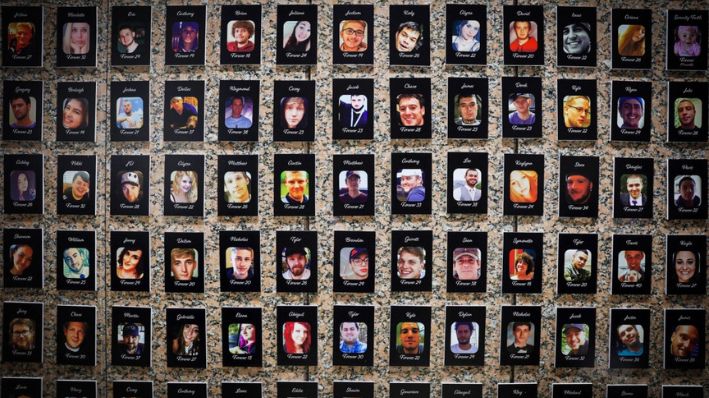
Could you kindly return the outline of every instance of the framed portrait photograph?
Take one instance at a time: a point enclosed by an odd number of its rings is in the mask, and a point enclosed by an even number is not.
[[[167,382],[167,398],[208,398],[208,386],[206,382]]]
[[[165,81],[164,110],[164,124],[163,141],[204,141],[204,114],[205,100],[204,93],[205,81]]]
[[[279,216],[315,216],[315,154],[274,154],[274,215]]]
[[[613,81],[611,84],[611,104],[610,108],[611,112],[611,141],[625,141],[650,142],[652,124],[651,117],[652,102],[651,104],[652,91],[651,82],[629,81]]]
[[[151,367],[151,348],[152,316],[150,307],[131,307],[113,306],[111,309],[111,330],[112,334],[111,347],[111,364],[114,366],[126,366]],[[141,391],[148,386],[139,386]]]
[[[374,8],[372,4],[334,4],[333,9],[333,64],[348,65],[373,64],[374,42]]]
[[[17,81],[5,80],[3,83],[3,111],[5,116],[3,119],[3,125],[2,140],[29,141],[41,141],[42,137],[42,128],[43,112],[42,105],[44,101],[43,94],[43,81]]]
[[[277,44],[276,53],[276,64],[287,65],[314,65],[317,63],[318,11],[317,5],[308,4],[306,5],[294,5],[278,4],[277,9],[276,27],[277,33],[276,40]]]
[[[277,393],[276,398],[288,398],[296,396],[299,398],[318,398],[318,382],[314,381],[311,382],[307,381],[290,382],[292,381],[277,381],[276,386]]]
[[[0,393],[5,396],[23,397],[21,396],[38,397],[43,396],[43,377],[9,377],[3,376],[0,380]]]
[[[374,216],[375,180],[375,176],[374,155],[362,154],[364,155],[333,155],[333,178],[336,179],[333,183],[333,212],[335,216]]]
[[[264,331],[262,327],[262,312],[261,308],[228,307],[221,307],[222,357],[222,366],[251,367],[261,367],[263,354],[262,337]]]
[[[191,216],[202,217],[204,212],[204,155],[165,155],[164,196],[164,215],[175,216]]]
[[[258,215],[258,179],[258,155],[218,155],[217,165],[218,182],[217,180],[218,215],[223,216],[254,216]]]
[[[261,29],[262,9],[260,4],[253,5],[221,5],[221,25],[220,58],[221,64],[240,65],[256,65],[261,63]]]
[[[372,140],[374,134],[373,130],[375,116],[374,97],[374,79],[333,79],[333,84],[332,88],[333,92],[332,107],[333,122],[332,135],[333,139],[344,140]]]
[[[96,291],[96,252],[95,231],[76,231],[58,230],[56,236],[57,253],[56,272],[57,289],[61,290],[92,291]]]
[[[471,152],[470,153],[458,152],[448,152],[448,159],[447,212],[453,214],[487,214],[488,187],[488,154]]]
[[[62,7],[57,7],[56,44],[56,67],[95,67],[97,55],[97,16],[96,7]]]
[[[652,199],[654,190],[653,186],[654,176],[654,166],[652,158],[614,158],[614,195],[613,214],[614,218],[652,218],[653,203]]]
[[[707,186],[708,168],[707,159],[668,159],[667,162],[667,216],[668,220],[681,219],[707,219]]]
[[[218,131],[219,141],[258,141],[259,110],[260,96],[260,82],[257,80],[220,80],[219,85],[219,129]]]
[[[560,79],[557,82],[557,106],[558,122],[557,137],[559,140],[588,141],[595,141],[597,137],[598,104],[597,99],[597,80],[582,80],[576,79],[572,80]]]
[[[110,157],[111,176],[110,185],[110,215],[118,215],[147,216],[149,212],[150,184],[150,155],[114,155]]]
[[[559,233],[558,238],[557,273],[557,294],[595,294],[597,291],[598,265],[598,234],[593,234]]]
[[[488,238],[486,232],[460,232],[448,231],[447,236],[447,292],[454,292],[466,293],[479,292],[485,292],[487,281],[487,251]]]
[[[705,357],[706,356],[704,348],[705,338],[705,329],[706,311],[704,308],[694,309],[674,309],[666,308],[664,311],[664,358],[663,365],[664,369],[704,369]]]
[[[42,154],[5,154],[3,158],[4,176],[4,210],[5,214],[43,214],[43,195],[44,191],[43,168],[43,161],[44,159]]]
[[[97,175],[96,174],[96,155],[57,155],[57,214],[64,215],[68,214],[77,215],[94,215],[96,206]]]
[[[609,384],[606,388],[606,396],[609,398],[620,398],[624,397],[639,398],[648,398],[648,385],[644,384]]]
[[[448,138],[473,139],[488,139],[488,106],[489,102],[488,93],[488,78],[454,78],[450,77],[448,81]]]
[[[129,82],[117,81],[112,81],[110,91],[111,91],[110,136],[111,141],[149,141],[150,111],[150,86],[149,81],[133,81]]]
[[[149,232],[145,231],[110,231],[110,259],[111,291],[137,291],[150,292],[150,261],[151,257]]]
[[[500,336],[501,340],[500,351],[500,365],[539,365],[540,351],[541,317],[541,306],[519,306],[503,305],[501,309],[501,327]]]
[[[335,380],[333,383],[333,392],[334,398],[359,398],[374,397],[375,383],[370,381],[341,381]]]
[[[487,5],[478,5],[446,4],[446,64],[479,65],[487,65]]]
[[[613,8],[611,16],[611,64],[613,69],[650,69],[652,58],[652,9],[625,9]]]
[[[709,118],[707,114],[706,108],[709,101],[709,83],[705,82],[688,82],[668,81],[668,98],[667,107],[668,111],[667,120],[667,142],[693,142],[706,143],[709,136]]]
[[[504,206],[503,211],[505,215],[537,215],[541,216],[543,213],[544,193],[544,155],[528,154],[504,154],[504,185],[505,189]]]
[[[432,287],[433,255],[432,257],[433,245],[433,234],[431,230],[421,230],[411,231],[393,230],[391,238],[391,289],[393,292],[412,291],[431,291]]]
[[[390,307],[390,327],[389,366],[417,366],[428,367],[430,363],[431,339],[431,306],[402,306],[394,305]]]
[[[391,192],[392,214],[431,214],[432,153],[402,153],[392,152],[391,157],[392,174],[391,177]]]
[[[609,368],[649,368],[649,353],[651,337],[651,330],[650,326],[651,316],[651,310],[647,309],[629,308],[611,308],[609,318]]]
[[[510,5],[503,8],[503,24],[502,29],[504,37],[504,63],[507,65],[544,65],[544,15],[542,6],[514,6]]]
[[[165,274],[165,292],[192,293],[204,293],[205,264],[206,260],[204,246],[204,233],[200,232],[164,232]]]
[[[111,65],[116,66],[150,66],[151,57],[152,11],[151,6],[112,6],[111,11]]]
[[[62,379],[56,381],[57,397],[64,398],[70,398],[76,396],[77,394],[82,397],[89,398],[96,398],[98,395],[98,391],[97,382],[94,380],[68,380]]]
[[[430,5],[389,5],[389,51],[390,65],[421,66],[430,66],[431,40],[433,36],[430,30]]]
[[[2,65],[8,67],[41,67],[43,63],[43,36],[44,20],[43,7],[22,5],[23,6],[4,6],[0,8],[0,14],[3,20],[1,30],[3,44],[2,53]]]
[[[6,288],[43,288],[43,284],[44,268],[42,259],[44,254],[43,235],[43,229],[3,228],[3,250],[4,256],[3,285]]]
[[[273,133],[274,141],[314,141],[315,137],[315,80],[302,80],[280,81],[274,81],[274,108]],[[274,116],[276,111],[279,116]]]
[[[372,366],[374,354],[374,306],[356,305],[335,305],[333,308],[333,365],[354,366]]]
[[[543,233],[511,232],[503,232],[503,254],[502,293],[541,293],[542,289],[542,272],[544,263],[543,250]]]
[[[206,14],[206,6],[166,6],[165,56],[165,65],[203,65],[205,60],[205,39],[207,35]]]
[[[5,337],[3,341],[3,351],[2,362],[7,363],[17,363],[24,362],[43,363],[43,335],[44,327],[43,318],[44,304],[39,302],[26,302],[4,301],[2,306],[3,310],[3,334]]]
[[[559,156],[559,217],[590,217],[594,218],[598,217],[599,187],[600,173],[598,157],[572,156]]]
[[[502,125],[503,129],[502,134],[503,138],[542,138],[542,97],[541,78],[537,77],[502,77],[502,99],[503,104]]]
[[[665,256],[666,260],[665,271],[665,294],[670,295],[694,295],[698,294],[702,295],[706,293],[706,269],[707,263],[706,254],[706,240],[704,235],[667,235]]]
[[[166,343],[167,363],[167,367],[196,368],[206,368],[207,346],[206,313],[204,308],[166,308],[167,339]]]
[[[706,41],[709,34],[709,10],[667,10],[667,17],[666,40],[666,70],[707,70],[707,54]]]
[[[318,270],[318,244],[316,231],[276,231],[276,259],[275,269],[277,277],[277,292],[317,292]]]
[[[56,109],[57,119],[56,141],[65,141],[95,142],[96,98],[96,82],[57,82],[57,107]]]
[[[431,79],[427,78],[390,78],[390,113],[391,117],[390,124],[390,133],[392,139],[431,139],[432,132],[431,121]]]
[[[485,349],[485,336],[486,308],[483,306],[446,306],[445,335],[445,357],[444,362],[446,366],[482,366],[484,363]]]
[[[611,287],[611,294],[644,294],[648,295],[651,293],[652,273],[652,235],[626,235],[614,234],[612,242],[613,263]]]
[[[571,367],[569,368],[593,367],[596,356],[595,346],[596,326],[596,307],[575,308],[565,307],[556,307],[556,332],[555,367],[558,368]]]
[[[71,305],[58,305],[56,311],[57,320],[56,329],[56,356],[58,364],[67,365],[78,365],[95,366],[96,362],[96,350],[97,346],[96,325],[97,311],[95,306]]]
[[[563,6],[556,6],[557,20],[557,66],[580,67],[595,67],[597,64],[597,51],[598,47],[597,38],[597,12],[595,7]]]
[[[318,327],[317,306],[311,305],[303,305],[295,306],[279,305],[276,308],[277,342],[277,365],[313,366],[318,364]]]
[[[334,259],[333,292],[373,293],[375,285],[376,243],[376,233],[372,231],[335,231],[334,240]]]
[[[245,398],[262,398],[263,384],[260,382],[229,382],[223,381],[221,384],[221,392],[224,397]]]
[[[260,235],[259,231],[219,231],[219,253],[220,259],[219,266],[220,284],[222,292],[260,292],[261,287]]]

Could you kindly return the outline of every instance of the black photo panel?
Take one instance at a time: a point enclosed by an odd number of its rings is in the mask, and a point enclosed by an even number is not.
[[[667,17],[666,40],[666,68],[669,70],[707,70],[707,39],[709,35],[709,10],[694,10],[667,10]]]
[[[652,218],[653,202],[653,195],[654,167],[652,158],[614,158],[614,193],[613,210],[614,218]]]
[[[503,30],[504,38],[504,63],[507,65],[544,65],[544,18],[542,6],[504,6]]]
[[[3,242],[4,264],[3,277],[4,281],[3,288],[43,288],[43,229],[21,229],[7,228],[3,230]]]
[[[375,383],[367,381],[333,381],[333,398],[365,398],[374,397]]]
[[[94,215],[96,206],[97,177],[96,174],[96,155],[90,155],[88,156],[60,155],[57,158],[57,214],[64,215]]]
[[[352,305],[335,305],[333,311],[333,323],[332,327],[333,335],[333,365],[356,366],[372,366],[374,354],[374,306]]]
[[[112,15],[111,26],[111,65],[116,66],[150,66],[150,57],[152,22],[151,6],[132,6],[113,6],[111,10]]]
[[[458,152],[448,152],[447,212],[453,214],[487,214],[488,188],[488,181],[489,177],[488,168],[488,154],[472,152],[468,153]]]
[[[202,217],[204,212],[204,181],[205,177],[204,168],[204,155],[165,155],[165,162],[164,189],[164,215],[183,216],[191,216]]]
[[[150,240],[148,231],[110,231],[110,261],[109,265],[111,277],[111,291],[141,291],[146,292],[150,291]]]
[[[56,333],[56,353],[57,363],[63,365],[81,365],[94,366],[96,363],[96,353],[97,343],[96,326],[97,312],[95,306],[64,305],[58,305],[57,310]]]
[[[559,368],[569,367],[573,368],[588,367],[593,367],[595,359],[596,309],[591,307],[579,308],[557,307],[556,312],[556,333],[555,366]]]
[[[263,331],[262,324],[262,313],[261,308],[246,308],[222,307],[221,312],[222,354],[222,366],[252,367],[262,367],[262,362],[263,349],[262,340]]]
[[[334,231],[334,250],[333,291],[344,293],[373,293],[375,285],[376,243],[376,233],[372,231]]]
[[[430,5],[389,5],[389,47],[390,65],[425,66],[430,66],[430,61],[431,43],[433,35],[430,29]]]
[[[441,398],[453,398],[469,396],[470,397],[483,397],[483,383],[447,383],[445,382],[441,384]]]
[[[219,231],[219,264],[220,286],[222,292],[260,292],[261,288],[260,235],[259,231]]]
[[[6,214],[43,214],[43,194],[44,190],[43,177],[43,154],[5,154],[3,159],[4,175],[4,210]]]
[[[276,231],[276,246],[275,269],[277,277],[277,292],[317,292],[318,270],[318,256],[317,231]]]
[[[582,67],[595,67],[597,63],[597,52],[598,46],[596,33],[597,29],[596,24],[597,12],[595,7],[573,7],[557,6],[557,66]]]
[[[704,398],[704,386],[700,385],[662,385],[662,398]]]
[[[705,327],[706,311],[703,307],[699,309],[665,309],[664,338],[664,369],[704,369],[705,357]]]
[[[528,154],[504,154],[504,215],[537,215],[541,216],[543,213],[544,191],[544,155]]]
[[[165,65],[203,65],[205,60],[205,39],[207,35],[207,26],[205,22],[206,6],[166,6],[165,58]]]
[[[96,7],[57,7],[56,46],[56,59],[58,67],[95,67],[97,55],[97,16]]]
[[[110,108],[111,106],[110,121],[110,137],[111,141],[149,141],[150,113],[150,92],[149,81],[112,81],[111,84]]]
[[[318,12],[317,5],[291,5],[279,4],[277,7],[277,14],[276,59],[276,63],[283,65],[313,65],[317,63]]]
[[[70,398],[74,397],[93,398],[97,398],[97,382],[94,380],[56,380],[57,398]]]
[[[409,397],[414,398],[431,398],[431,384],[428,382],[389,382],[389,398],[405,398]]]
[[[599,194],[600,189],[599,180],[599,157],[568,156],[560,156],[559,161],[560,172],[559,173],[559,217],[590,217],[595,218],[598,216]]]
[[[446,306],[446,316],[444,333],[445,335],[445,366],[482,366],[484,363],[485,349],[485,338],[486,308],[483,306]]]
[[[345,216],[374,215],[375,181],[375,176],[374,155],[365,154],[361,155],[333,155],[333,212],[335,216]]]
[[[44,101],[43,94],[43,81],[15,81],[5,80],[3,83],[3,113],[4,115],[2,127],[2,140],[31,141],[41,141],[42,135],[43,105]]]
[[[481,65],[487,65],[487,5],[480,5],[446,4],[446,64]]]
[[[598,267],[599,263],[598,256],[598,234],[559,233],[558,238],[557,273],[557,290],[558,294],[595,294],[597,290]]]
[[[613,254],[611,290],[611,294],[650,294],[651,290],[652,274],[652,235],[613,235],[612,250]]]
[[[503,305],[501,311],[501,323],[500,336],[501,340],[500,351],[500,365],[531,365],[538,366],[540,355],[541,313],[541,306],[515,306]]]
[[[167,382],[167,398],[208,398],[208,388],[207,383],[203,382]]]
[[[374,10],[372,4],[352,5],[354,4],[334,4],[333,9],[333,64],[351,65],[368,64],[373,64],[374,40]]]
[[[218,133],[219,141],[258,141],[259,109],[260,98],[259,93],[260,82],[257,80],[221,80],[219,83],[219,113],[218,111],[219,128]]]
[[[709,118],[706,109],[709,102],[709,83],[705,82],[682,82],[670,81],[668,84],[668,94],[667,137],[667,142],[693,142],[706,143],[708,139],[709,123]]]
[[[113,398],[129,398],[133,397],[138,398],[149,398],[153,397],[152,381],[139,381],[131,380],[129,381],[114,381],[112,385],[113,389]]]
[[[277,327],[277,365],[313,366],[318,364],[318,335],[317,306],[310,305],[304,306],[288,306],[280,305],[276,307]]]
[[[261,63],[261,25],[262,11],[260,3],[255,5],[221,5],[221,25],[220,58],[221,64],[250,65]]]
[[[147,216],[149,212],[150,184],[150,157],[147,155],[113,155],[110,161],[111,173],[110,198],[111,202],[110,207],[110,215],[118,215]]]
[[[401,139],[405,140],[414,139],[431,139],[432,132],[431,121],[432,106],[431,99],[431,79],[427,78],[390,78],[390,133],[392,139]]]
[[[430,362],[431,342],[431,306],[395,306],[390,306],[390,331],[389,366],[421,366],[428,367]]]
[[[458,232],[448,231],[447,236],[447,291],[464,293],[481,292],[486,292],[487,272],[487,232]]]
[[[57,273],[57,289],[62,290],[73,290],[96,291],[96,252],[95,231],[75,231],[59,230],[56,235],[57,255],[56,269]]]
[[[96,82],[59,82],[57,85],[57,110],[56,116],[57,124],[56,141],[65,141],[95,142],[96,96]]]
[[[332,133],[332,139],[356,140],[373,139],[374,107],[374,83],[373,79],[333,79],[332,88],[333,92],[332,107],[333,122]]]
[[[120,307],[114,306],[112,309],[112,315],[111,332],[113,337],[111,343],[112,347],[111,352],[111,364],[114,366],[128,366],[151,367],[151,326],[152,324],[150,307]],[[135,396],[135,391],[131,394],[125,394],[128,396]]]
[[[318,382],[316,381],[308,382],[310,381],[299,381],[295,382],[283,381],[277,381],[276,385],[277,393],[276,398],[318,398]]]
[[[223,397],[238,398],[261,398],[262,396],[263,387],[261,382],[227,382],[223,381],[221,384],[221,392]]]
[[[278,80],[274,82],[274,100],[273,107],[274,111],[273,126],[273,135],[274,141],[314,141],[315,133],[315,80],[300,80],[280,81]]]
[[[2,54],[2,65],[8,67],[41,67],[43,60],[43,31],[44,25],[43,8],[40,6],[31,6],[24,5],[20,6],[4,6],[0,9],[0,13],[2,17],[2,36],[3,46],[1,50]]]
[[[593,398],[593,383],[552,383],[552,398],[559,398],[568,397],[572,396],[582,398]]]
[[[610,125],[611,129],[611,141],[620,141],[649,142],[651,135],[652,86],[650,81],[613,81],[611,84],[612,93],[611,98],[610,111],[612,116]]]
[[[502,293],[541,293],[542,287],[542,270],[544,266],[543,249],[543,233],[509,232],[503,232],[503,256],[502,289]]]
[[[488,112],[489,108],[488,85],[488,78],[448,78],[448,138],[472,139],[488,139]],[[472,21],[459,21],[469,23]]]
[[[391,290],[395,292],[410,291],[431,291],[432,287],[433,239],[433,235],[431,230],[417,230],[405,231],[393,230],[391,238]]]
[[[503,112],[502,116],[503,138],[542,138],[542,99],[541,78],[537,77],[502,77],[502,92]]]
[[[707,159],[667,159],[667,217],[669,220],[678,219],[707,219],[707,198],[708,166]]]
[[[279,216],[315,216],[315,154],[274,154],[274,215]]]
[[[258,215],[258,176],[258,155],[218,155],[217,184],[218,215],[223,216],[254,216]]]
[[[431,214],[432,158],[432,153],[401,153],[393,152],[391,155],[391,165],[392,169],[391,182],[391,204],[392,214]]]
[[[3,351],[2,362],[7,363],[30,362],[41,363],[43,360],[43,332],[44,328],[43,319],[43,303],[25,302],[12,302],[8,301],[3,303],[3,334],[5,337],[3,341]]]
[[[652,57],[652,9],[612,9],[611,26],[611,60],[613,69],[650,69]]]
[[[606,392],[606,398],[622,398],[626,397],[631,398],[648,398],[648,386],[640,384],[611,384],[607,385]]]
[[[164,110],[164,126],[163,141],[204,141],[204,110],[205,106],[204,85],[204,81],[165,81]]]
[[[43,397],[42,382],[42,377],[3,377],[0,380],[0,393],[4,397]]]
[[[666,240],[665,293],[669,295],[679,294],[688,295],[704,295],[706,292],[706,271],[707,263],[706,256],[707,248],[705,235],[667,235]]]
[[[203,293],[204,289],[205,265],[206,259],[204,247],[204,233],[200,232],[165,232],[164,236],[165,288],[165,292],[196,293]]]
[[[599,108],[597,100],[597,80],[575,80],[559,79],[557,82],[558,94],[557,96],[558,132],[557,136],[559,140],[570,140],[577,141],[584,140],[595,141],[597,138],[597,121],[599,113]]]
[[[205,317],[205,309],[201,308],[166,308],[167,340],[166,339],[167,367],[198,368],[205,368],[207,354],[206,350],[207,344],[207,335]]]
[[[610,309],[609,336],[609,368],[649,368],[649,352],[651,337],[650,323],[651,313],[650,309],[616,308]]]

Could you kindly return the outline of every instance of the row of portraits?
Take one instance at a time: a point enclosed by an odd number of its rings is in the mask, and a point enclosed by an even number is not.
[[[391,65],[430,66],[431,45],[435,39],[430,22],[430,5],[389,5],[389,57]],[[288,65],[312,65],[317,63],[318,35],[318,5],[278,5],[276,23],[276,63]],[[671,70],[702,70],[707,68],[707,44],[709,16],[706,10],[668,10],[666,20],[666,67]],[[333,64],[372,64],[374,59],[374,5],[334,5],[332,29]],[[652,9],[613,9],[610,27],[612,68],[650,69],[652,65]],[[447,4],[446,9],[446,64],[487,64],[487,7],[483,5],[465,5]],[[205,61],[207,29],[206,6],[167,6],[165,12],[165,65],[203,65]],[[57,7],[56,62],[59,67],[83,67],[96,65],[98,29],[96,7]],[[544,65],[545,26],[543,6],[503,6],[504,63],[510,65]],[[220,59],[221,64],[258,64],[261,60],[262,9],[260,5],[221,6]],[[110,48],[112,65],[150,65],[152,11],[149,6],[113,6],[111,16]],[[557,6],[557,65],[596,67],[598,49],[596,8]],[[3,66],[42,66],[43,11],[41,7],[2,7],[3,37],[7,40],[3,50]]]
[[[272,134],[274,141],[315,141],[316,128],[315,118],[316,100],[315,80],[283,81],[274,81]],[[392,139],[432,139],[432,115],[434,107],[430,78],[390,78],[390,135]],[[332,139],[374,139],[374,79],[332,79]],[[601,107],[598,101],[597,81],[558,79],[557,84],[557,136],[559,140],[597,141]],[[217,138],[221,141],[258,141],[260,120],[260,81],[221,80],[219,86]],[[652,129],[652,83],[644,81],[612,81],[610,100],[610,141],[650,142]],[[165,81],[163,113],[164,141],[205,141],[205,81]],[[448,138],[488,139],[490,102],[487,78],[448,78]],[[543,134],[542,80],[538,77],[502,77],[502,138],[541,138]],[[673,82],[668,82],[667,142],[707,142],[709,128],[707,106],[709,99],[707,82]],[[150,137],[150,85],[148,81],[118,82],[111,82],[109,129],[111,141],[148,141]],[[56,137],[58,141],[95,141],[97,102],[95,82],[58,82],[57,86]],[[43,83],[39,81],[3,81],[4,140],[41,140],[43,127]]]
[[[276,216],[315,216],[315,154],[275,154],[273,171],[273,208]],[[334,155],[332,163],[333,178],[332,195],[333,215],[370,216],[375,214],[375,155],[355,155]],[[217,200],[219,216],[258,216],[259,179],[257,155],[218,155],[217,160],[217,191],[209,193]],[[487,213],[490,182],[488,153],[449,152],[447,156],[447,182],[446,197],[448,213]],[[205,155],[164,155],[163,215],[203,217],[205,205]],[[505,154],[503,173],[503,215],[544,215],[545,161],[542,154]],[[432,153],[391,153],[391,193],[392,214],[432,214]],[[600,177],[599,157],[559,156],[558,212],[561,217],[598,217]],[[707,219],[707,159],[668,159],[665,183],[667,219]],[[108,183],[111,215],[150,215],[150,155],[111,155]],[[613,218],[652,218],[655,176],[653,158],[614,158],[613,185]],[[95,215],[97,188],[96,155],[57,155],[56,214]],[[5,178],[4,204],[6,214],[41,214],[44,210],[44,155],[9,154],[4,156]]]
[[[436,339],[431,333],[431,306],[390,306],[390,331],[389,362],[390,366],[430,366],[430,351]],[[333,365],[372,366],[374,361],[374,306],[335,306],[333,310],[332,339]],[[595,307],[556,307],[555,367],[596,367],[597,320]],[[261,308],[221,307],[222,366],[262,367],[264,353],[262,337],[264,330]],[[484,366],[486,340],[486,306],[446,306],[444,366]],[[208,339],[205,308],[167,308],[165,312],[167,367],[206,368]],[[609,314],[609,368],[649,368],[651,329],[650,309],[612,309]],[[705,309],[664,309],[664,368],[704,369]],[[111,365],[150,367],[152,363],[152,310],[148,307],[115,307],[111,308]],[[276,306],[278,365],[318,365],[318,318],[316,306]],[[542,319],[541,306],[503,306],[501,313],[499,364],[504,365],[539,365]],[[3,362],[43,362],[43,303],[4,302],[3,341]],[[57,307],[56,356],[58,364],[96,366],[96,306],[61,306]]]
[[[261,274],[267,273],[276,277],[276,292],[318,292],[318,268],[323,262],[318,260],[318,235],[316,231],[276,231],[274,263],[267,268],[262,267],[260,233],[256,231],[219,231],[217,272],[222,292],[261,292]],[[207,256],[204,233],[166,232],[163,236],[165,265],[156,266],[148,231],[110,231],[109,258],[110,290],[115,291],[151,291],[151,274],[163,268],[165,292],[204,292],[207,278]],[[334,292],[374,293],[375,289],[376,264],[387,260],[377,259],[376,233],[368,231],[335,231],[332,258],[332,287]],[[488,237],[486,232],[449,232],[447,236],[446,263],[446,291],[467,293],[487,291],[487,276],[496,272],[495,265],[488,263]],[[392,291],[432,291],[434,242],[432,231],[392,231],[389,264]],[[559,234],[557,238],[556,275],[558,294],[596,294],[600,270],[598,234]],[[504,232],[500,278],[503,293],[542,293],[544,233]],[[649,235],[616,235],[612,239],[610,287],[612,294],[650,294],[653,275],[653,237]],[[670,295],[706,294],[706,243],[701,235],[666,235],[665,292]],[[59,290],[97,290],[97,251],[94,231],[57,231],[56,282]],[[43,231],[39,229],[7,229],[3,230],[5,255],[4,288],[43,288]]]

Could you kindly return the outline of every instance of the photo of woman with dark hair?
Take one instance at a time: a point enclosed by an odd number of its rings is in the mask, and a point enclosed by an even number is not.
[[[142,279],[144,275],[145,263],[145,257],[142,249],[135,245],[129,245],[119,248],[117,254],[116,275],[121,279]]]
[[[65,129],[84,129],[88,127],[89,116],[88,113],[88,108],[89,104],[87,98],[73,98],[69,97],[63,101],[62,124]]]
[[[289,354],[307,354],[310,350],[312,340],[310,323],[305,322],[284,322],[283,343],[285,352]]]
[[[13,201],[33,201],[36,197],[36,189],[34,171],[28,170],[23,170],[19,171],[11,171],[11,194],[10,196]]]
[[[281,114],[281,127],[284,129],[298,130],[307,128],[308,118],[308,100],[303,97],[283,97],[280,102]]]
[[[283,49],[288,52],[308,52],[311,47],[311,25],[309,21],[287,21],[284,25],[284,36]],[[285,33],[289,31],[289,25],[295,24],[290,31],[290,34]]]
[[[510,275],[510,280],[525,281],[532,280],[534,276],[534,261],[532,256],[526,252],[522,252],[516,254],[514,258],[514,273]]]
[[[622,25],[618,27],[619,38],[618,41],[618,53],[622,56],[641,56],[645,55],[645,29],[643,25]]]
[[[477,52],[480,48],[480,23],[475,20],[456,20],[454,27],[455,33],[452,37],[452,42],[451,44],[454,51],[465,52]]]
[[[691,284],[698,281],[698,278],[701,274],[699,259],[700,253],[688,250],[680,250],[672,254],[672,264],[674,267],[674,272],[670,272],[668,273],[671,278],[676,278],[676,284]]]
[[[230,344],[229,352],[232,354],[244,355],[253,354],[256,352],[256,338],[257,334],[256,327],[250,323],[243,323],[239,324],[233,324],[229,325],[229,346]]]
[[[178,328],[177,335],[172,341],[171,348],[173,354],[180,356],[195,356],[199,355],[200,347],[199,348],[200,338],[200,327],[196,324],[185,323]]]
[[[14,244],[10,246],[10,262],[12,265],[8,272],[12,275],[20,278],[24,273],[32,264],[33,254],[33,250],[31,246],[27,244]]]

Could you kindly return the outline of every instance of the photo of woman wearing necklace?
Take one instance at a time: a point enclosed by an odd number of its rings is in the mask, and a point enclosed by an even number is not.
[[[170,199],[172,203],[195,203],[198,199],[198,177],[195,171],[188,170],[186,171],[179,170],[172,172],[171,177],[172,184],[171,185]]]
[[[465,52],[476,52],[480,50],[480,23],[475,20],[456,20],[454,27],[454,33],[451,44],[454,51]]]
[[[286,21],[283,26],[284,37],[283,44],[283,49],[287,52],[291,52],[295,53],[300,52],[308,52],[311,47],[311,26],[309,21]]]

